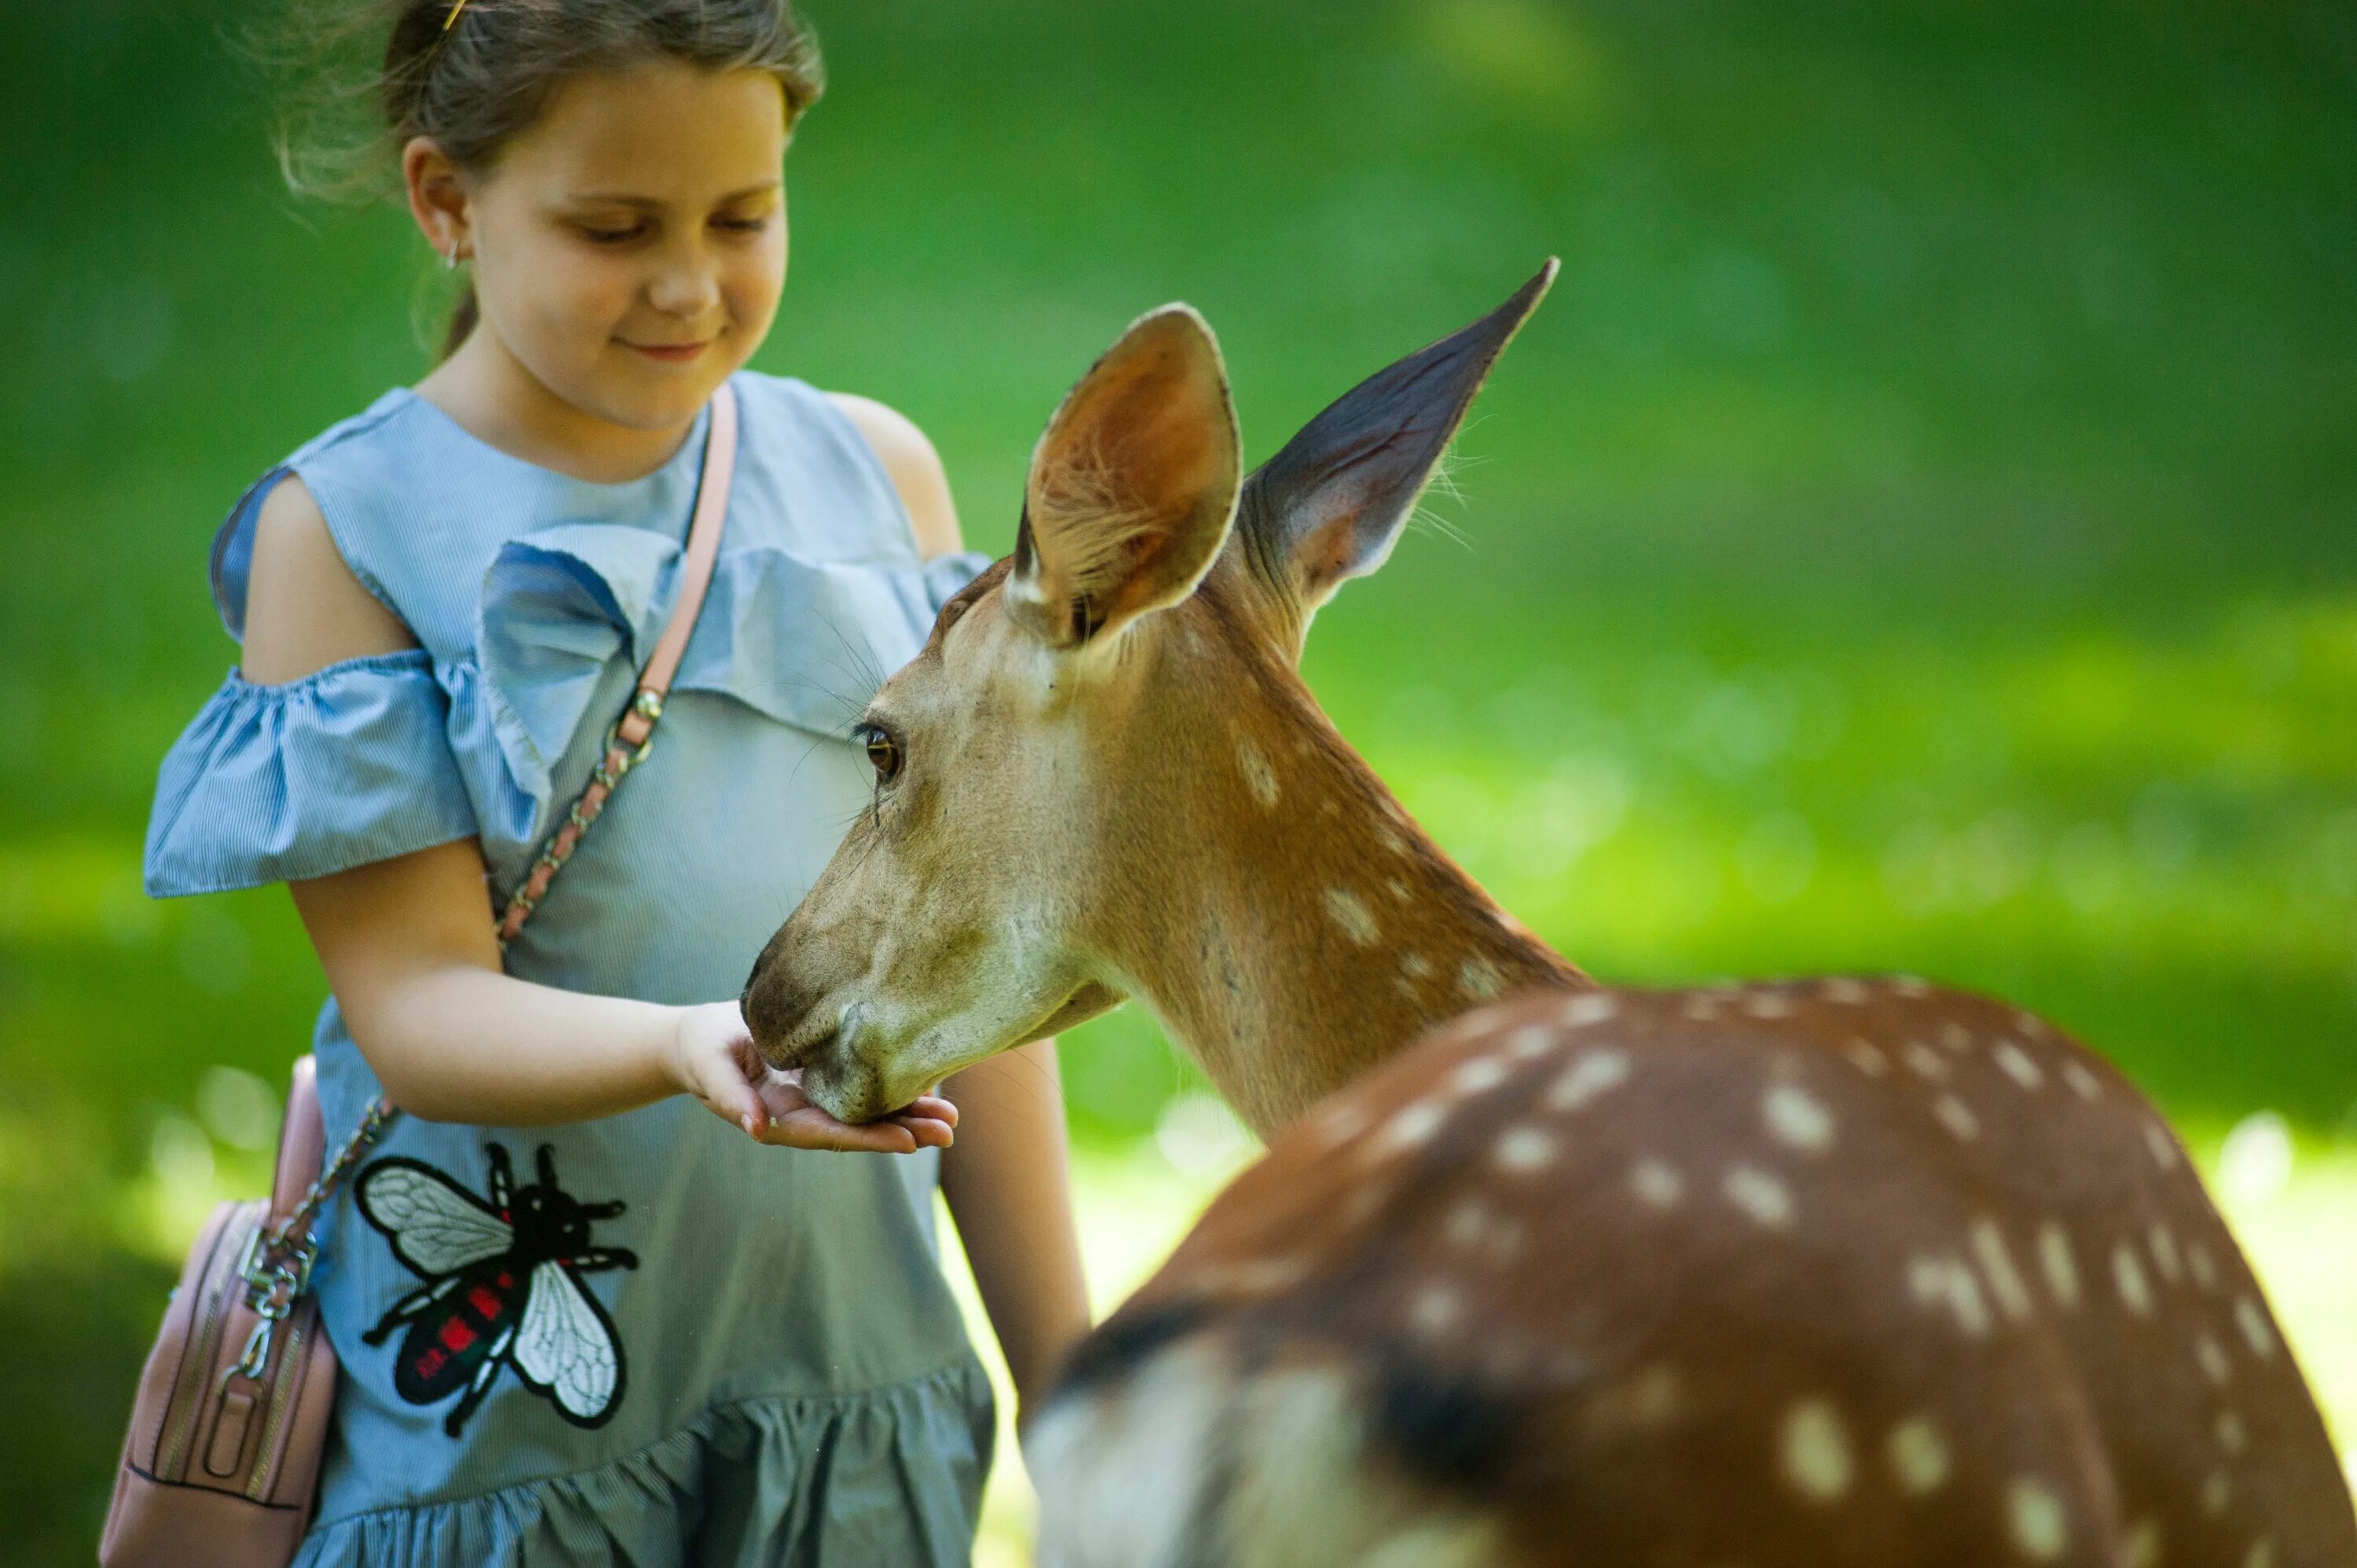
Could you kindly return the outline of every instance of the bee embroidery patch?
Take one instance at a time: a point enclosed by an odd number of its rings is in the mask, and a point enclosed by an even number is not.
[[[566,1421],[590,1428],[603,1423],[619,1405],[625,1381],[624,1356],[610,1317],[582,1283],[583,1273],[638,1266],[629,1250],[590,1246],[590,1221],[622,1214],[622,1201],[584,1204],[558,1187],[550,1144],[537,1150],[537,1183],[516,1188],[506,1148],[489,1144],[490,1197],[488,1203],[431,1166],[404,1156],[385,1156],[368,1166],[356,1183],[356,1198],[362,1216],[387,1239],[396,1258],[426,1283],[396,1302],[362,1339],[379,1346],[401,1325],[408,1325],[394,1367],[394,1389],[403,1400],[423,1406],[461,1393],[443,1425],[454,1438],[488,1393],[502,1365],[511,1366],[523,1384],[551,1400]]]

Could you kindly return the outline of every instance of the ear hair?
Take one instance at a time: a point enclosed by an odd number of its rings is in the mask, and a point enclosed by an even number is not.
[[[1547,291],[1559,264],[1552,258],[1511,297],[1483,317],[1370,377],[1329,406],[1246,480],[1239,526],[1257,571],[1288,596],[1306,619],[1348,579],[1372,573],[1383,563],[1497,358]]]
[[[1055,648],[1076,647],[1189,596],[1217,556],[1233,514],[1241,465],[1233,411],[1217,347],[1207,325],[1189,307],[1175,304],[1140,317],[1065,397],[1036,447],[1005,604],[1017,622]]]

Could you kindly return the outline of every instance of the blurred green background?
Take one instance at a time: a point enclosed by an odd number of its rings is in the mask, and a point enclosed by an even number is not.
[[[1028,446],[1060,392],[1137,310],[1183,296],[1221,332],[1254,460],[1356,379],[1489,306],[1553,252],[1564,276],[1486,392],[1426,525],[1318,620],[1307,672],[1337,720],[1441,841],[1523,918],[1600,977],[1631,981],[1898,967],[2006,993],[2096,1043],[2158,1099],[2212,1170],[2346,1440],[2357,1432],[2357,13],[2340,0],[1791,3],[1381,0],[1360,4],[813,1],[834,84],[790,155],[794,253],[781,324],[757,363],[896,403],[935,436],[977,544],[1006,548]],[[204,592],[205,546],[238,490],[292,446],[425,368],[417,325],[436,309],[425,251],[397,212],[299,208],[281,190],[267,144],[271,89],[223,40],[251,6],[85,0],[0,9],[0,507],[8,760],[0,779],[0,1537],[12,1562],[87,1560],[136,1368],[183,1240],[216,1194],[258,1190],[278,1091],[323,984],[282,891],[153,905],[139,891],[138,849],[157,758],[232,659]],[[1144,1266],[1118,1216],[1152,1209],[1169,1234],[1239,1147],[1188,1069],[1135,1008],[1071,1036],[1064,1051],[1099,1273],[1109,1289]]]

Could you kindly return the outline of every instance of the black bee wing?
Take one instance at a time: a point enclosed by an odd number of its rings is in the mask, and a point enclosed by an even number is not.
[[[611,1321],[572,1271],[557,1261],[539,1262],[533,1271],[528,1303],[510,1357],[525,1381],[549,1394],[562,1412],[579,1425],[597,1425],[604,1421],[618,1402],[623,1374],[621,1355]]]
[[[445,1274],[511,1250],[514,1243],[513,1228],[490,1208],[428,1165],[404,1157],[391,1156],[372,1164],[359,1179],[355,1195],[363,1216],[384,1235],[402,1262],[424,1276]]]

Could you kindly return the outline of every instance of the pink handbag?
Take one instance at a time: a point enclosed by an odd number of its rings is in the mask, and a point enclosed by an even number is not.
[[[275,1568],[291,1562],[313,1514],[338,1368],[307,1284],[316,1250],[310,1222],[399,1111],[381,1099],[326,1170],[313,1058],[296,1061],[269,1198],[221,1204],[191,1249],[141,1377],[98,1558],[104,1568]],[[608,730],[598,768],[502,911],[497,929],[502,950],[522,926],[625,774],[647,757],[666,695],[713,573],[736,456],[737,413],[733,392],[726,383],[716,391],[677,603],[623,713]]]

